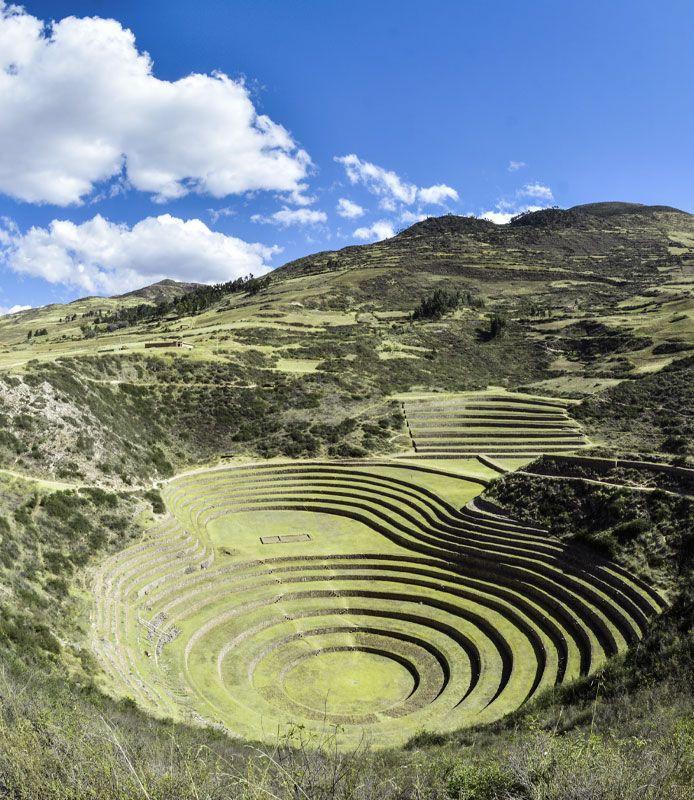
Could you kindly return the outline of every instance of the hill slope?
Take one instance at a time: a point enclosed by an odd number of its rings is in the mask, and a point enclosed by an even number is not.
[[[465,217],[428,218],[385,242],[312,255],[286,265],[265,279],[213,290],[165,282],[116,298],[90,298],[0,318],[0,651],[5,687],[0,693],[0,782],[12,797],[266,796],[427,798],[595,797],[643,800],[643,785],[683,800],[691,781],[691,538],[694,216],[667,207],[601,203],[525,214],[504,227]],[[334,735],[317,732],[327,713],[347,727],[358,717],[408,748],[382,754],[340,754]],[[223,735],[228,730],[266,736],[264,707],[310,723],[288,733],[268,760]],[[334,689],[336,663],[384,680],[385,694],[342,673],[329,710],[314,688]],[[143,708],[187,724],[158,723]]]
[[[612,203],[530,213],[503,227],[472,218],[450,216],[425,220],[387,241],[308,257],[281,267],[266,283],[201,298],[198,314],[184,317],[173,304],[164,316],[109,323],[119,311],[151,303],[161,290],[178,295],[191,287],[161,283],[120,298],[90,298],[67,305],[32,310],[0,319],[0,368],[6,376],[0,383],[0,412],[9,420],[27,420],[0,451],[0,463],[49,475],[59,463],[62,474],[125,476],[156,474],[154,462],[176,468],[222,452],[234,455],[327,455],[331,447],[355,454],[401,448],[407,442],[392,435],[381,440],[361,430],[386,414],[392,392],[440,389],[470,392],[490,385],[581,398],[662,369],[694,347],[692,284],[694,277],[694,216],[673,209]],[[412,309],[437,289],[454,298],[454,307],[440,318],[411,320]],[[647,453],[686,454],[675,433],[649,440]],[[244,420],[245,394],[256,399],[253,426]],[[597,443],[610,445],[610,425],[594,425]],[[174,341],[188,345],[183,349],[150,349]],[[155,458],[135,458],[138,443]],[[97,450],[84,445],[85,431]],[[284,407],[287,396],[303,399]]]

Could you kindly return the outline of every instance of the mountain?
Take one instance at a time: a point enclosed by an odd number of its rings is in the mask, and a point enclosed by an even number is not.
[[[495,290],[505,294],[504,286],[515,292],[519,284],[527,283],[542,291],[542,285],[551,290],[551,281],[581,281],[581,286],[564,285],[561,290],[567,300],[583,296],[589,303],[591,291],[607,284],[623,286],[622,295],[659,279],[659,274],[689,268],[694,257],[694,215],[664,206],[644,206],[622,203],[596,203],[563,210],[549,209],[521,215],[505,226],[472,217],[446,216],[427,219],[413,225],[390,239],[370,245],[351,246],[338,251],[325,251],[289,263],[277,271],[277,276],[340,275],[334,281],[330,280],[322,302],[326,306],[339,301],[332,293],[333,284],[348,283],[357,300],[395,307],[423,286],[444,279],[496,285]]]
[[[185,399],[187,411],[172,407],[157,429],[173,468],[224,452],[241,455],[327,454],[333,445],[363,453],[375,444],[368,435],[347,433],[331,444],[325,436],[289,434],[288,423],[321,427],[323,418],[346,419],[399,393],[415,389],[469,391],[494,385],[579,399],[602,394],[662,370],[694,349],[694,216],[668,207],[598,202],[565,210],[549,209],[520,216],[507,225],[450,215],[423,220],[387,241],[308,256],[283,266],[261,283],[233,285],[228,292],[208,292],[196,285],[166,281],[114,298],[88,298],[63,306],[53,305],[0,319],[0,370],[31,373],[35,385],[5,391],[36,421],[18,437],[21,453],[7,458],[46,474],[69,452],[76,471],[120,487],[124,477],[153,475],[158,468],[143,456],[153,444],[144,434],[150,422],[144,411],[135,413],[132,396],[121,396],[119,408],[125,415],[117,426],[113,413],[97,419],[93,412],[110,404],[101,387],[136,385],[144,400],[160,409]],[[632,452],[640,440],[640,451],[674,458],[683,429],[654,424],[623,432],[613,410],[590,415],[599,436]],[[277,413],[272,431],[262,435],[263,420],[240,429],[225,422],[232,407],[238,409],[237,385],[257,386],[254,396]],[[57,370],[69,371],[74,408],[57,411],[53,425],[41,417],[46,385],[68,379]],[[100,460],[76,449],[66,419],[71,416],[82,420],[104,453]],[[160,315],[139,314],[140,304],[172,300],[192,292],[197,302],[165,306]],[[281,408],[280,393],[298,391],[315,411]],[[169,392],[162,378],[172,365],[181,378]],[[187,345],[171,363],[165,346]],[[427,312],[412,320],[416,308],[435,309]],[[152,358],[158,343],[163,364]],[[84,405],[87,400],[95,406],[86,418]],[[189,394],[200,383],[200,398]]]
[[[204,285],[200,283],[182,282],[169,279],[165,279],[158,282],[124,294],[114,296],[114,299],[138,298],[147,302],[157,303],[169,301],[182,296]]]

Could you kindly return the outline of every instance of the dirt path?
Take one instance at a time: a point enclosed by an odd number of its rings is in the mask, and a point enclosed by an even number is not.
[[[103,485],[96,482],[70,482],[53,480],[36,476],[5,468],[0,468],[0,476],[4,475],[34,483],[45,488],[56,490],[78,490],[84,488],[98,487],[103,488]],[[157,487],[162,481],[152,481],[147,483],[132,485],[122,488],[117,489],[107,486],[107,491],[113,491],[129,493],[148,490]]]
[[[601,486],[638,491],[650,492],[659,491],[671,496],[694,500],[694,496],[686,494],[651,486],[631,484],[624,484],[594,479],[577,476],[553,475],[530,472],[523,470],[518,470],[516,474],[545,479],[558,480],[578,481]]]
[[[31,475],[8,469],[0,468],[0,475],[7,475],[7,476],[33,482],[45,487],[58,490],[69,489],[78,489],[91,484],[66,482],[50,480],[36,477]]]

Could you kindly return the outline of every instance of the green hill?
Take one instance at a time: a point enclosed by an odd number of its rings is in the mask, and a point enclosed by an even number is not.
[[[692,475],[694,216],[665,206],[599,203],[523,214],[506,226],[455,215],[427,219],[383,242],[306,256],[260,279],[242,279],[214,287],[166,281],[114,298],[93,297],[0,317],[0,793],[13,798],[239,797],[444,798],[686,797],[692,778]]]

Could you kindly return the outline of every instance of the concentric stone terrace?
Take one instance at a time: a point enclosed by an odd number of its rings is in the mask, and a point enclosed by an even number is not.
[[[566,453],[585,447],[588,443],[579,426],[569,415],[567,401],[553,398],[544,398],[508,392],[480,392],[446,396],[405,401],[403,407],[412,444],[418,458],[435,459],[458,459],[483,454],[502,457],[521,458],[546,453]]]
[[[549,687],[591,672],[610,656],[639,640],[649,619],[661,609],[661,600],[647,585],[591,552],[563,547],[538,529],[520,524],[476,497],[483,488],[482,481],[402,462],[279,462],[199,472],[171,481],[164,492],[169,514],[149,538],[103,563],[94,581],[93,644],[115,693],[129,696],[155,713],[220,725],[233,733],[256,738],[272,736],[287,723],[319,728],[338,724],[345,742],[366,732],[379,744],[398,743],[422,729],[445,731],[497,719]]]

